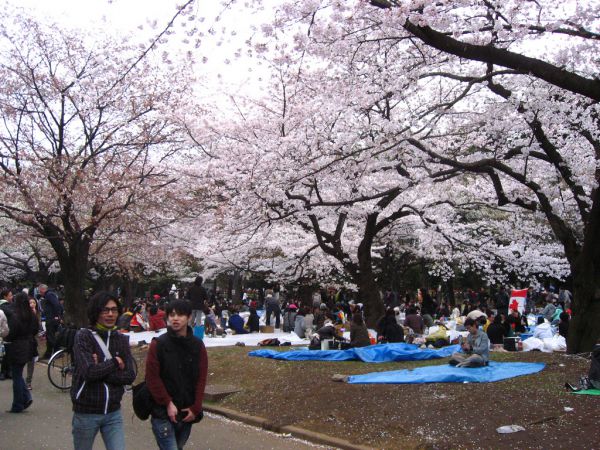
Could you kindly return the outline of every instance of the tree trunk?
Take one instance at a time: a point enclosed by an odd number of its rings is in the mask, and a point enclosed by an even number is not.
[[[583,258],[583,254],[580,258],[581,264],[572,271],[573,279],[573,299],[572,306],[573,316],[569,327],[568,346],[568,353],[577,354],[591,351],[593,347],[600,339],[600,278],[596,272],[595,268],[597,266],[592,259]]]
[[[64,317],[65,323],[74,325],[78,327],[83,327],[88,325],[87,312],[87,300],[84,293],[84,287],[89,263],[88,258],[90,245],[88,241],[79,240],[69,244],[68,251],[63,247],[58,255],[58,261],[62,272],[65,291],[64,306],[65,312]]]
[[[65,310],[65,323],[69,324],[73,324],[79,327],[88,326],[87,311],[87,304],[84,293],[84,282],[87,271],[83,265],[78,268],[72,266],[63,269],[65,294],[64,304]]]
[[[137,287],[137,283],[135,279],[132,278],[125,274],[122,279],[123,283],[123,288],[121,294],[123,301],[123,307],[130,307],[133,305],[133,301]]]
[[[355,281],[359,289],[359,298],[365,307],[366,317],[365,317],[367,326],[371,327],[375,326],[379,318],[383,316],[385,312],[385,307],[377,286],[373,272],[369,270],[365,272],[360,272],[358,280]]]

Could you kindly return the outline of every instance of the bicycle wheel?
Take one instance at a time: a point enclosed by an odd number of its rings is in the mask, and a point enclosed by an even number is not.
[[[70,389],[72,382],[72,378],[73,368],[71,355],[64,349],[56,352],[52,355],[48,363],[48,378],[52,385],[61,390],[66,390]]]

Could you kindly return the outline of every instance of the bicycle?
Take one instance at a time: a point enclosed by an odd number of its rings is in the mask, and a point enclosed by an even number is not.
[[[47,372],[49,381],[52,385],[60,390],[65,391],[70,389],[72,384],[72,375],[74,371],[74,366],[71,353],[66,350],[68,349],[60,349],[53,354],[49,360]],[[132,360],[136,377],[138,372],[138,366],[135,356]],[[131,384],[124,387],[126,391],[130,391],[132,388]]]
[[[53,386],[63,391],[70,389],[72,382],[72,375],[74,371],[74,367],[71,354],[65,349],[60,349],[52,355],[48,362],[47,374],[50,382]]]

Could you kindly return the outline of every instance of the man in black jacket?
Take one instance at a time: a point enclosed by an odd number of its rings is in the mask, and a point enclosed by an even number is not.
[[[136,376],[128,338],[117,331],[116,322],[123,310],[115,297],[107,292],[99,292],[89,299],[88,316],[91,328],[79,330],[75,338],[73,353],[75,367],[71,392],[74,413],[72,421],[72,429],[74,448],[78,450],[92,450],[95,435],[100,431],[107,450],[120,450],[125,448],[123,421],[120,409],[120,405],[125,385],[131,384]]]
[[[192,309],[191,324],[192,326],[201,325],[200,321],[200,317],[202,316],[205,303],[208,298],[207,293],[205,289],[202,285],[203,281],[203,277],[197,276],[193,284],[188,290],[187,295],[187,299],[190,301]]]
[[[207,352],[202,341],[193,335],[192,329],[187,325],[192,311],[189,302],[182,300],[176,300],[168,304],[166,311],[169,325],[166,333],[151,342],[146,361],[146,384],[155,404],[151,413],[152,417],[151,422],[154,435],[160,449],[182,449],[189,438],[192,424],[200,421],[203,417],[202,404],[208,371]]]
[[[63,317],[63,308],[59,301],[57,294],[53,291],[48,289],[48,285],[42,284],[38,286],[38,289],[45,318],[46,343],[47,343],[45,352],[41,359],[49,359],[56,350],[56,333]]]

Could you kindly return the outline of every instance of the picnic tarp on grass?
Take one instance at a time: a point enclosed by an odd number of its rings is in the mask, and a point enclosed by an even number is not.
[[[260,350],[256,350],[248,353],[249,356],[269,358],[273,359],[291,361],[305,361],[309,360],[324,361],[346,361],[359,360],[364,362],[373,363],[400,361],[411,361],[437,359],[447,357],[460,349],[460,345],[453,345],[437,349],[420,349],[417,345],[402,343],[395,343],[393,344],[380,344],[357,348],[353,348],[345,350],[294,350],[282,352],[268,349]]]
[[[582,390],[574,392],[572,392],[573,394],[588,395],[596,396],[600,396],[600,389],[588,389],[586,390]]]
[[[413,369],[379,372],[350,376],[348,378],[348,383],[355,384],[411,384],[434,383],[480,383],[493,382],[515,377],[537,373],[546,366],[542,363],[531,363],[509,362],[503,363],[490,361],[488,366],[477,368],[459,368],[449,365],[426,366]]]

